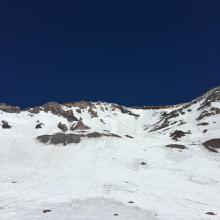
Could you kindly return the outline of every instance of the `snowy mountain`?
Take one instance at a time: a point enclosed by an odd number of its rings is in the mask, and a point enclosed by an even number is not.
[[[164,220],[195,219],[220,219],[220,86],[209,91],[200,97],[190,102],[173,106],[159,106],[127,107],[116,104],[100,102],[77,102],[61,104],[53,102],[40,106],[27,109],[23,109],[0,103],[0,220],[114,220],[135,220],[160,219]]]

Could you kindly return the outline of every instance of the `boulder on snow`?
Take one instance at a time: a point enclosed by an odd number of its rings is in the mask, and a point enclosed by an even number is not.
[[[205,214],[210,215],[215,215],[215,213],[213,212],[208,212]]]
[[[46,213],[51,212],[51,210],[50,209],[46,209],[41,212]]]
[[[7,121],[2,120],[2,128],[5,129],[10,129],[12,126],[9,125]]]
[[[43,128],[41,127],[45,124],[41,123],[39,123],[34,127],[37,129]]]
[[[170,134],[170,136],[172,139],[177,141],[179,139],[187,134],[188,134],[192,133],[190,131],[186,132],[184,132],[180,130],[178,130],[174,131],[174,132]]]
[[[66,132],[68,129],[66,124],[63,124],[60,122],[59,121],[58,128],[64,132]]]

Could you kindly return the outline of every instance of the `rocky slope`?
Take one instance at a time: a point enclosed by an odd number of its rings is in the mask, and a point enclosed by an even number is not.
[[[22,109],[1,103],[0,108],[0,173],[1,177],[0,182],[1,187],[0,196],[0,219],[103,219],[218,219],[220,215],[220,171],[220,86],[209,91],[200,97],[190,102],[173,106],[160,106],[128,107],[110,103],[98,102],[94,103],[85,101],[61,104],[53,102],[40,106],[27,109]]]

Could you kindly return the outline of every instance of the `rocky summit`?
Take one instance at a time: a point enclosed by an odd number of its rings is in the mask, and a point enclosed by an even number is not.
[[[127,107],[112,103],[98,102],[71,102],[62,104],[51,102],[40,106],[23,109],[2,103],[0,105],[0,187],[0,220],[28,220],[32,219],[67,220],[110,220],[114,219],[127,220],[137,220],[160,219],[164,220],[207,219],[220,219],[220,86],[189,102],[177,105],[159,106]]]

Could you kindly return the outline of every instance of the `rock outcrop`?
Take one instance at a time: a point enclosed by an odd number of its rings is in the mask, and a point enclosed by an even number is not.
[[[4,103],[0,103],[0,110],[8,113],[20,113],[21,109],[19,107],[15,106],[8,105]]]
[[[67,119],[69,122],[78,121],[78,120],[74,115],[72,110],[64,110],[60,104],[55,102],[50,102],[44,105],[39,107],[35,107],[28,110],[30,113],[37,114],[41,111],[48,112],[50,112],[55,115],[61,116]]]
[[[82,118],[80,118],[78,122],[77,122],[75,126],[71,126],[71,130],[73,131],[76,130],[87,130],[91,128],[89,127],[83,123]]]
[[[68,134],[60,133],[56,133],[52,135],[42,135],[37,137],[37,140],[43,143],[46,143],[56,145],[60,144],[65,145],[73,143],[79,143],[81,139],[80,140],[81,135],[75,134]]]
[[[107,137],[115,137],[119,138],[121,137],[115,134],[108,134],[96,132],[94,132],[86,134],[71,134],[73,133],[68,134],[57,132],[59,133],[57,133],[50,135],[42,135],[37,137],[37,140],[43,143],[47,144],[51,144],[56,145],[61,144],[65,146],[66,145],[74,143],[75,144],[79,143],[81,140],[81,138],[99,138],[104,136]]]
[[[178,130],[174,131],[174,132],[170,134],[170,137],[174,140],[178,141],[179,139],[187,134],[188,134],[192,133],[190,131],[186,132],[184,132],[180,130]]]
[[[205,147],[207,149],[212,152],[217,153],[218,153],[218,150],[216,149],[220,149],[220,138],[214,138],[216,139],[211,139],[204,142],[203,144]]]
[[[34,127],[37,129],[41,129],[42,128],[44,124],[43,123],[39,123]]]
[[[63,124],[60,122],[59,121],[58,128],[64,132],[66,132],[68,129],[66,124]]]
[[[9,129],[13,126],[10,126],[8,122],[3,120],[2,121],[2,128],[5,129]]]

